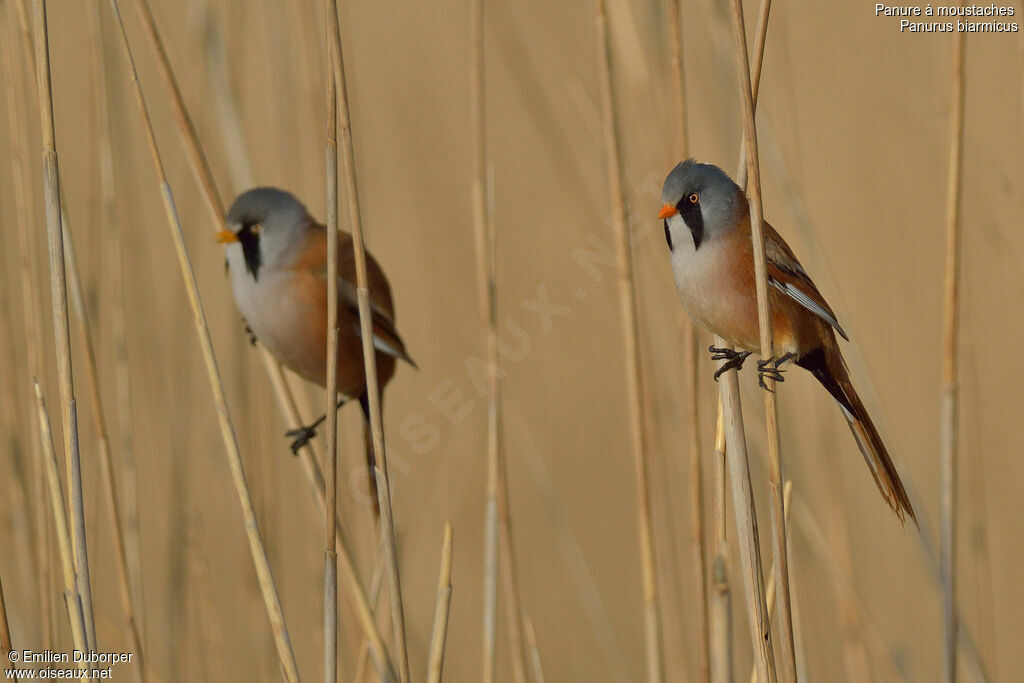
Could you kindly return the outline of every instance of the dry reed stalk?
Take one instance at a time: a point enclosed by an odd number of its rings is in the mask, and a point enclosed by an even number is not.
[[[83,650],[87,647],[84,622],[84,616],[75,573],[73,553],[66,514],[65,500],[59,474],[50,421],[38,380],[34,380],[35,404],[45,462],[49,493],[65,589],[64,596],[73,642],[76,649]]]
[[[372,596],[368,598],[358,575],[351,546],[340,524],[336,524],[338,559],[341,565],[342,576],[370,651],[370,656],[383,682],[390,683],[397,680],[395,669],[383,638],[374,618],[375,589],[371,587]],[[296,405],[295,398],[287,384],[281,365],[262,346],[261,361],[262,360],[287,424],[297,426],[302,424]],[[299,451],[308,480],[316,493],[316,499],[323,513],[326,509],[326,483],[315,451],[310,441]]]
[[[327,286],[327,370],[325,387],[327,494],[325,510],[326,522],[326,542],[324,576],[324,678],[326,683],[337,681],[338,631],[336,524],[337,496],[337,377],[339,332],[338,327],[338,287]],[[337,101],[335,89],[334,61],[331,54],[332,50],[327,50],[325,77],[327,107],[326,158],[327,283],[338,283],[338,163],[337,140]],[[338,23],[336,0],[324,0],[327,32]]]
[[[474,217],[474,235],[480,324],[486,348],[487,366],[487,485],[484,527],[483,634],[483,681],[492,683],[496,678],[497,644],[496,640],[499,561],[504,557],[506,610],[508,614],[514,678],[519,683],[524,683],[526,666],[516,563],[509,511],[507,477],[502,438],[502,414],[497,333],[496,246],[493,201],[493,187],[488,170],[486,138],[484,15],[483,0],[474,0],[470,5],[471,44],[470,77],[470,115],[473,132],[473,174],[471,189]]]
[[[648,478],[648,441],[643,422],[644,404],[643,379],[641,374],[637,311],[631,251],[631,239],[622,172],[611,76],[611,58],[604,0],[595,0],[595,23],[598,53],[597,62],[603,123],[603,132],[613,228],[615,235],[619,290],[619,299],[623,335],[632,454],[634,458],[637,493],[637,506],[642,568],[642,585],[646,664],[648,681],[655,682],[664,680],[662,645],[662,629],[657,588],[657,573]]]
[[[43,142],[43,166],[48,245],[50,257],[51,300],[61,402],[61,411],[66,465],[69,483],[75,575],[82,604],[86,642],[90,649],[96,648],[85,524],[84,498],[82,488],[76,401],[74,389],[67,297],[67,288],[62,237],[58,155],[56,150],[48,36],[45,0],[33,0],[35,61]]]
[[[775,679],[775,668],[770,625],[766,608],[764,583],[760,559],[760,548],[757,524],[743,424],[737,375],[734,370],[730,370],[721,377],[720,388],[727,445],[726,456],[729,468],[741,563],[754,657],[758,670],[759,680],[763,683],[772,683]],[[727,342],[716,335],[715,340],[716,346],[724,346]]]
[[[214,217],[215,229],[220,230],[225,220],[225,211],[214,182],[212,172],[201,147],[195,127],[189,115],[151,12],[145,0],[136,0],[140,18],[149,43],[158,59],[158,64],[178,128],[179,135],[201,188],[209,210]],[[390,681],[396,678],[387,648],[373,618],[373,612],[358,574],[352,550],[339,524],[337,528],[339,555],[344,583],[348,589],[361,627],[370,644],[372,659],[383,680]],[[291,429],[304,425],[293,394],[287,384],[282,367],[264,346],[259,346],[260,356],[286,423]],[[326,485],[315,448],[310,441],[299,451],[307,477],[317,496],[317,501],[323,511],[326,507]]]
[[[770,619],[774,611],[776,600],[776,586],[773,580],[777,569],[774,564],[769,568],[766,592],[766,605]],[[791,512],[792,481],[786,481],[784,487],[785,518],[788,525]],[[757,671],[755,666],[751,666],[750,683],[757,683]]]
[[[774,358],[771,307],[769,298],[757,138],[749,60],[747,52],[745,27],[741,0],[730,1],[744,120],[744,148],[746,152],[748,175],[747,194],[749,201],[760,336],[761,356],[765,359]],[[768,389],[764,392],[769,462],[769,483],[772,506],[773,552],[776,565],[775,582],[779,600],[779,628],[781,644],[780,678],[787,681],[796,681],[796,666],[789,583],[789,572],[784,509],[780,442],[774,378],[768,376],[764,378]],[[761,30],[767,32],[766,15]]]
[[[524,614],[524,628],[528,650],[530,655],[531,670],[534,683],[545,683],[545,677],[539,650],[537,638],[532,619],[528,614]]]
[[[157,30],[155,21],[147,0],[136,0],[136,5],[145,33],[160,67],[159,70],[171,100],[173,114],[179,128],[188,132],[182,136],[184,140],[197,140],[198,136],[193,123],[187,112],[181,92],[172,70],[167,53]],[[185,144],[196,179],[208,197],[219,197],[212,172],[199,144]],[[224,214],[223,210],[218,210],[219,198],[217,203],[207,203],[215,224],[223,224]]]
[[[366,255],[360,211],[344,62],[339,26],[336,21],[328,27],[329,47],[333,57],[337,91],[339,124],[349,216],[356,270],[357,294],[372,437],[378,481],[378,502],[380,507],[382,528],[384,532],[394,638],[399,675],[402,683],[408,683],[410,678],[406,639],[406,632],[388,475],[387,458],[384,443],[380,394],[376,363],[376,353],[373,343],[372,320],[366,270]]]
[[[262,595],[272,628],[278,656],[284,677],[290,682],[299,681],[299,675],[271,570],[260,534],[234,428],[227,405],[222,382],[190,259],[185,243],[172,192],[168,183],[143,94],[137,75],[129,42],[116,0],[110,0],[111,11],[119,28],[129,79],[133,88],[140,118],[154,166],[179,264],[194,319],[232,477],[241,506],[245,530]]]
[[[99,180],[101,199],[101,222],[106,228],[104,243],[108,266],[103,270],[110,278],[111,289],[115,292],[110,305],[112,321],[112,334],[115,357],[116,407],[122,466],[122,489],[121,506],[124,516],[124,535],[134,610],[139,624],[144,624],[142,574],[136,467],[133,446],[132,399],[125,316],[124,253],[118,216],[115,189],[115,177],[107,76],[105,65],[108,45],[107,33],[102,30],[99,3],[89,3],[89,15],[97,48],[93,51],[94,71],[97,76],[97,107],[99,162]]]
[[[436,604],[428,658],[428,672],[427,677],[428,683],[440,683],[442,676],[442,672],[452,590],[451,578],[452,562],[453,537],[451,524],[445,522]]]
[[[770,14],[771,0],[761,0],[759,7],[758,18],[753,55],[753,62],[749,65],[750,73],[750,88],[753,112],[756,112],[766,39],[768,21]],[[745,188],[747,184],[748,169],[746,144],[741,144],[737,176],[737,184]]]
[[[717,403],[714,462],[714,552],[709,600],[709,664],[711,680],[717,683],[730,683],[733,679],[731,594],[728,571],[729,559],[729,548],[727,540],[727,514],[726,510],[727,480],[726,444],[722,406],[720,399]]]
[[[691,509],[690,537],[699,599],[697,614],[698,652],[698,680],[706,681],[710,680],[709,627],[709,602],[706,566],[707,561],[703,493],[703,477],[700,448],[699,419],[699,374],[698,330],[690,317],[680,308],[676,308],[683,328],[684,390],[687,403],[688,450]],[[685,75],[682,40],[680,0],[668,0],[671,52],[670,66],[672,71],[676,98],[678,147],[681,158],[687,158],[689,149],[687,121]]]
[[[78,321],[78,330],[86,361],[86,372],[93,408],[92,412],[102,475],[105,483],[104,491],[111,523],[120,599],[125,621],[124,626],[136,666],[134,670],[137,680],[146,680],[144,649],[133,603],[124,529],[110,450],[110,444],[99,384],[99,375],[87,308],[82,295],[82,286],[68,220],[65,212],[62,221],[67,270],[70,277],[73,307]]]
[[[23,323],[25,335],[28,377],[31,379],[41,374],[42,340],[42,327],[36,293],[36,285],[39,281],[36,254],[36,234],[33,225],[31,189],[26,166],[28,157],[29,128],[21,107],[21,91],[16,83],[17,57],[14,49],[16,20],[14,14],[15,3],[5,3],[5,18],[9,30],[6,38],[0,41],[4,74],[4,89],[7,95],[11,169],[15,211],[18,228],[19,272],[21,283]],[[39,435],[37,429],[29,429],[29,439],[35,471],[36,493],[35,500],[30,499],[34,514],[33,554],[36,568],[38,603],[40,607],[40,634],[42,643],[49,631],[48,624],[51,612],[49,557],[47,550],[48,529],[44,499],[46,484],[45,469]],[[34,66],[31,44],[26,33],[22,33],[25,63]],[[17,7],[23,11],[23,6],[19,3]]]
[[[369,591],[369,598],[376,612],[379,597],[385,561],[383,555],[384,551],[382,538],[382,542],[378,544],[379,549]],[[354,674],[350,680],[360,683],[365,679],[370,652],[368,639],[363,634],[359,648],[359,654]]]
[[[941,485],[940,508],[940,565],[944,643],[943,658],[943,680],[947,683],[956,681],[958,616],[956,605],[957,467],[958,461],[957,444],[959,433],[959,372],[957,360],[958,353],[961,225],[960,214],[962,178],[964,114],[964,61],[965,35],[960,31],[954,36],[951,82],[952,109],[950,122],[947,179],[945,276],[944,291],[942,386],[940,392],[941,421],[940,426],[940,469]]]

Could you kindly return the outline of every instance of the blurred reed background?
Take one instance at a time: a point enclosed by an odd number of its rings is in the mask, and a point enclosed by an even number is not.
[[[881,501],[839,411],[809,376],[793,371],[779,391],[782,455],[793,490],[789,556],[799,672],[809,680],[938,680],[943,666],[937,559],[944,255],[952,36],[905,34],[866,4],[801,2],[773,7],[757,111],[765,217],[786,237],[854,340],[843,352],[915,500],[925,545]],[[592,4],[486,1],[484,13],[486,143],[492,181],[504,451],[522,606],[548,681],[643,680],[646,675],[636,498]],[[49,23],[56,133],[64,197],[91,327],[128,547],[137,614],[151,680],[271,680],[279,675],[273,640],[250,560],[190,312],[114,23],[106,2],[50,0]],[[477,680],[481,673],[488,390],[474,247],[470,6],[445,0],[429,4],[342,3],[339,9],[366,242],[392,280],[399,327],[420,370],[401,367],[390,387],[384,420],[413,680],[425,678],[445,521],[455,533],[445,680]],[[1007,33],[967,37],[962,194],[958,596],[962,633],[976,654],[960,658],[967,679],[1019,680],[1024,549],[1008,540],[1024,534],[1017,483],[1024,480],[1024,425],[1012,408],[1024,371],[1009,342],[1024,334],[1020,179],[1024,171],[1019,40]],[[691,521],[683,327],[657,213],[663,177],[679,159],[669,3],[608,0],[610,51],[625,192],[630,214],[646,413],[666,681],[699,680],[698,593],[688,529]],[[17,0],[1,0],[0,40],[12,77],[2,92],[0,162],[0,327],[0,496],[0,574],[14,648],[66,650],[72,646],[42,472],[31,373],[37,364],[60,455],[63,451],[47,268],[38,101]],[[324,220],[325,44],[322,2],[153,1],[154,16],[224,202],[256,183],[288,188]],[[132,1],[121,7],[207,316],[259,521],[301,675],[309,681],[322,676],[323,517],[283,433],[287,427],[233,302],[213,222],[180,141],[162,79]],[[683,1],[681,14],[690,154],[733,171],[743,133],[727,4]],[[130,650],[119,601],[118,572],[81,342],[72,313],[72,338],[96,635],[101,650]],[[362,417],[349,406],[340,415],[339,511],[368,587],[379,542],[363,495]],[[771,562],[766,443],[760,392],[750,367],[740,377],[766,571]],[[716,387],[702,352],[699,407],[708,538]],[[735,672],[746,679],[751,657],[734,530],[730,528]],[[363,636],[340,587],[340,677],[352,680]],[[499,599],[497,680],[514,680],[503,600]],[[291,377],[307,420],[321,411],[323,392]],[[105,112],[109,112],[112,156],[104,151]],[[752,43],[755,9],[747,3],[747,33]]]

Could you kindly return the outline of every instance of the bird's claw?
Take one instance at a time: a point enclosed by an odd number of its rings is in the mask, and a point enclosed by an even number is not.
[[[778,367],[792,356],[788,355],[781,358],[771,358],[759,361],[757,362],[760,388],[774,393],[774,389],[768,387],[764,379],[768,378],[779,383],[784,382],[783,371]]]
[[[317,435],[316,429],[311,426],[304,426],[299,428],[286,431],[286,436],[293,437],[291,448],[293,454],[297,455],[300,449],[306,445],[309,441]]]
[[[722,374],[731,369],[740,370],[744,362],[751,352],[747,351],[736,351],[732,349],[711,346],[707,349],[711,352],[711,359],[716,361],[721,360],[726,361],[716,371],[712,378],[717,382]]]

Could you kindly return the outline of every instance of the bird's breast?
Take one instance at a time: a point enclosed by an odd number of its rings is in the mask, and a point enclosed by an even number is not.
[[[247,324],[259,341],[283,364],[307,379],[323,385],[326,375],[326,288],[323,281],[304,271],[261,269],[257,280],[242,268],[230,264],[236,303]]]
[[[740,261],[751,258],[749,249],[745,250],[734,239],[704,239],[696,250],[692,240],[677,240],[672,252],[672,265],[677,289],[681,302],[695,322],[740,348],[757,351],[760,347],[757,317],[756,291],[745,264]]]

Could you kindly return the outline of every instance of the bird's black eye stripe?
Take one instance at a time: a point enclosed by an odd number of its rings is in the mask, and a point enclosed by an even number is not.
[[[673,244],[669,227],[668,219],[663,220],[664,230],[666,241],[670,251],[674,250]]]
[[[262,259],[259,244],[259,237],[260,227],[259,223],[255,223],[245,222],[238,234],[239,241],[241,245],[247,271],[252,275],[254,279],[258,279],[258,273],[262,263]]]

